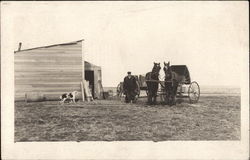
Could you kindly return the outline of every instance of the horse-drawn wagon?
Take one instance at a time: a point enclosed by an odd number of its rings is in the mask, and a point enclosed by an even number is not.
[[[191,81],[191,77],[190,76],[189,71],[186,65],[171,65],[170,67],[172,71],[172,72],[176,73],[176,80],[178,81],[178,85],[176,95],[179,98],[189,98],[189,102],[192,103],[197,103],[199,99],[200,95],[200,89],[199,84],[195,81]],[[162,100],[165,100],[165,88],[166,86],[164,84],[165,81],[161,81],[160,84],[160,93],[159,94]]]
[[[200,88],[197,82],[195,81],[191,81],[191,77],[190,76],[189,71],[186,65],[173,65],[169,66],[169,69],[174,73],[177,86],[176,93],[175,93],[177,98],[189,98],[189,102],[192,103],[197,103],[199,99],[200,95]],[[149,82],[158,83],[159,87],[157,91],[157,96],[160,97],[161,101],[167,101],[167,88],[166,83],[167,81],[165,77],[164,80],[160,80],[148,79],[147,80],[146,75],[135,75],[137,82],[138,89],[138,93],[137,96],[140,97],[141,90],[145,90],[148,97],[148,90],[147,82]],[[117,87],[117,94],[120,98],[121,97],[123,96],[123,82],[120,82]]]

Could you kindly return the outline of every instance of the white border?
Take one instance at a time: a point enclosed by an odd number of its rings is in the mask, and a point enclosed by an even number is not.
[[[1,124],[2,158],[5,159],[80,159],[248,159],[249,155],[249,61],[248,63],[249,57],[248,53],[242,57],[241,84],[241,141],[181,141],[151,142],[134,141],[126,142],[44,142],[29,142],[21,143],[23,142],[14,143],[14,64],[14,55],[13,51],[9,49],[9,44],[5,40],[12,42],[14,41],[10,38],[13,37],[12,32],[1,32],[1,94]],[[2,16],[2,22],[5,22],[4,26],[8,26],[8,19]]]

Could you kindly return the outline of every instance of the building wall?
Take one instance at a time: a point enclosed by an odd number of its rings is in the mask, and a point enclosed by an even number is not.
[[[42,92],[47,99],[58,99],[58,95],[62,94],[62,93],[76,90],[80,92],[81,90],[80,83],[82,79],[82,42],[78,42],[70,44],[55,46],[44,48],[40,48],[29,50],[20,51],[15,53],[15,91],[15,100],[24,100],[25,96],[25,93],[37,93]]]

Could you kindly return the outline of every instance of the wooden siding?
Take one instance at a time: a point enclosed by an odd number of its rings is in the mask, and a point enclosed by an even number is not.
[[[15,100],[24,100],[25,96],[25,93],[32,93],[36,92],[39,93],[43,93],[48,100],[55,100],[59,98],[60,94],[76,90],[80,92],[80,83],[82,79],[82,42],[78,42],[73,44],[48,47],[44,48],[40,48],[29,50],[17,52],[15,54],[15,64],[14,68],[15,72]]]

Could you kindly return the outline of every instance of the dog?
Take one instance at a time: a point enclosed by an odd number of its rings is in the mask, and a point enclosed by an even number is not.
[[[63,103],[67,100],[69,100],[69,102],[73,102],[76,103],[76,95],[79,93],[76,91],[72,91],[74,92],[66,93],[65,93],[60,96],[60,100],[62,100],[59,102]]]

